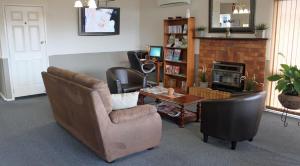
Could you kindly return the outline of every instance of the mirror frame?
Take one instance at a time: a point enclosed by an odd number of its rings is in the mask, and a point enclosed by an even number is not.
[[[254,33],[255,31],[255,22],[256,4],[256,0],[250,0],[250,8],[251,12],[249,20],[249,25],[251,25],[247,28],[242,27],[230,28],[231,32],[234,33]],[[213,0],[209,0],[209,33],[224,33],[226,32],[226,28],[216,28],[212,27],[213,11]]]

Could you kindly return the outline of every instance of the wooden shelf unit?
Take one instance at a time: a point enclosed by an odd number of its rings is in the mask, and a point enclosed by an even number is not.
[[[175,89],[180,89],[182,84],[182,81],[185,81],[187,88],[193,85],[194,81],[195,67],[194,42],[195,20],[195,19],[196,18],[192,17],[187,19],[187,18],[169,20],[164,20],[164,51],[165,55],[164,64],[164,85],[167,89],[171,87]],[[185,35],[187,38],[187,48],[173,47],[168,46],[168,42],[171,35],[173,35],[177,38],[183,38]],[[168,50],[177,50],[175,49],[181,50],[180,58],[179,61],[167,59],[168,54]],[[187,25],[187,29],[186,33],[175,33],[169,32],[169,26],[182,26],[182,30],[184,27],[185,23]],[[179,74],[181,75],[167,73],[166,67],[167,65],[178,66],[180,67],[180,71]],[[176,80],[176,85],[175,87],[170,85],[172,81],[175,82]]]

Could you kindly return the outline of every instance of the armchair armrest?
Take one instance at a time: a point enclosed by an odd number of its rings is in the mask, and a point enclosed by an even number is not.
[[[111,93],[114,94],[122,93],[122,89],[120,80],[112,73],[109,71],[106,73],[107,77],[107,82]]]
[[[121,110],[112,111],[109,115],[112,122],[116,124],[124,123],[130,121],[136,120],[149,115],[157,112],[157,110],[155,106],[147,105],[143,105],[132,108]]]

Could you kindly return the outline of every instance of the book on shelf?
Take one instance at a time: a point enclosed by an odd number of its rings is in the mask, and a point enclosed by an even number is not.
[[[166,65],[166,70],[164,71],[168,74],[177,75],[179,75],[180,71],[180,66]]]
[[[180,66],[173,66],[173,74],[178,75],[180,72]]]
[[[172,49],[167,49],[166,54],[166,60],[172,60],[173,58],[173,54],[174,50]]]
[[[183,26],[183,32],[181,33],[186,34],[188,29],[188,26],[189,25],[185,24]]]
[[[183,33],[183,26],[181,25],[171,25],[173,26],[168,26],[168,33],[170,34],[174,33],[178,34]]]
[[[179,49],[175,49],[173,55],[173,59],[171,60],[175,61],[179,61],[180,59],[181,54],[181,50]]]
[[[171,65],[166,65],[166,73],[168,74],[172,74],[173,68],[173,66]]]

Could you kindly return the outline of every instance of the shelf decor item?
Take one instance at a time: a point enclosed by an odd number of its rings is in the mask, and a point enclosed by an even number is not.
[[[205,33],[206,27],[202,26],[201,26],[197,28],[196,27],[197,36],[201,37],[205,37]]]
[[[265,24],[258,24],[255,28],[255,36],[258,38],[266,38],[266,31],[268,28],[269,27]]]
[[[208,88],[208,83],[206,77],[206,73],[207,69],[205,65],[203,65],[201,70],[200,68],[199,71],[199,86],[202,88]]]

